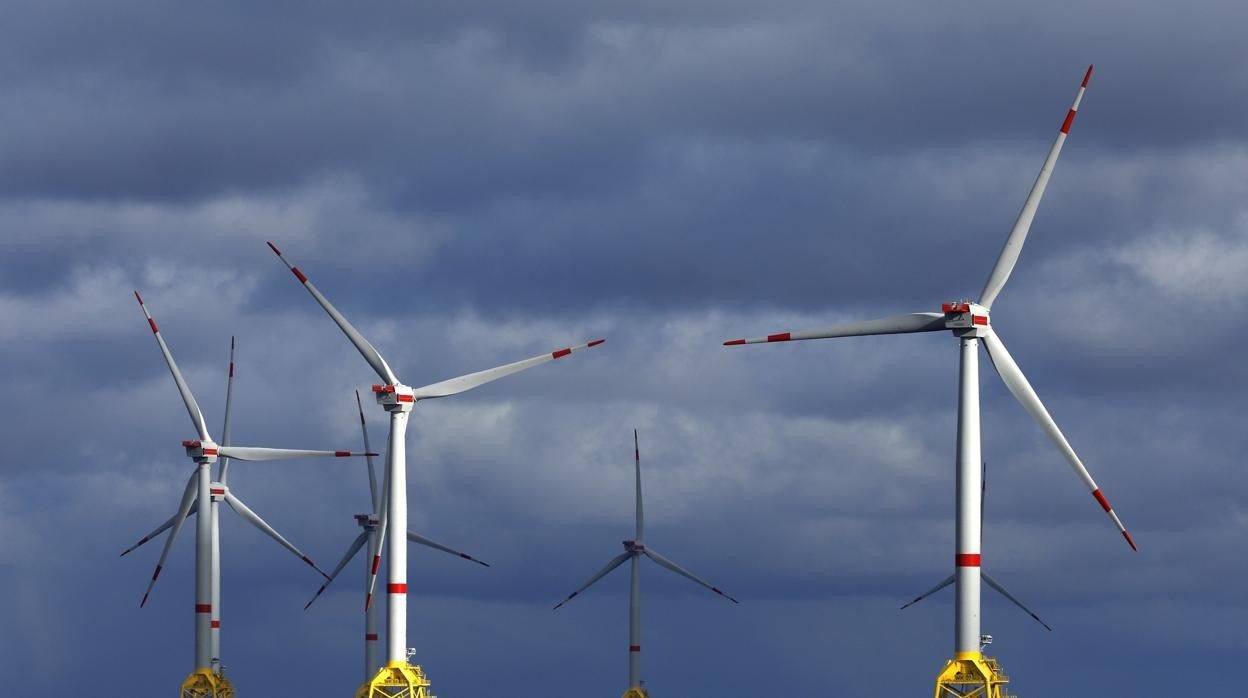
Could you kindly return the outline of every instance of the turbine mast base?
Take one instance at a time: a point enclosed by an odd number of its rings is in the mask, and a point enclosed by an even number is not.
[[[183,682],[180,692],[180,698],[235,698],[235,691],[231,683],[224,675],[202,667],[189,675]]]
[[[934,698],[962,698],[966,696],[973,696],[985,698],[1016,698],[1006,692],[1009,679],[995,659],[978,652],[963,652],[948,661],[936,680]]]
[[[392,662],[381,668],[371,680],[360,687],[356,694],[356,698],[437,698],[429,691],[430,683],[419,665],[411,665],[405,662]]]
[[[621,698],[648,698],[648,693],[645,688],[639,686],[635,686],[630,688],[623,694]]]

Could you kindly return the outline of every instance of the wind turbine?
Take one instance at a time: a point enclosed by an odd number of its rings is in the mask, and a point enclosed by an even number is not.
[[[241,516],[323,575],[312,560],[278,533],[231,492],[226,485],[226,459],[231,458],[246,461],[261,461],[308,457],[343,457],[364,455],[347,451],[326,451],[229,446],[229,410],[233,372],[233,344],[232,340],[230,377],[227,388],[226,422],[221,446],[212,440],[202,413],[141,295],[135,290],[135,295],[169,368],[199,439],[183,441],[187,456],[197,464],[185,487],[177,512],[160,526],[124,552],[123,556],[169,529],[169,534],[139,607],[145,605],[185,520],[192,513],[208,511],[208,516],[197,516],[196,535],[195,630],[195,669],[182,684],[182,695],[186,698],[216,697],[227,698],[234,696],[234,688],[219,670],[219,634],[215,642],[213,638],[220,626],[215,606],[219,600],[219,566],[215,561],[219,553],[216,510],[217,503],[223,499]],[[220,482],[211,483],[211,466],[212,462],[221,462]]]
[[[366,544],[369,552],[365,560],[365,592],[367,597],[370,578],[375,572],[372,568],[372,561],[379,558],[379,533],[384,515],[380,513],[386,499],[388,483],[384,483],[379,497],[373,460],[371,454],[367,459],[372,514],[358,514],[353,517],[362,530],[348,547],[347,551],[325,581],[303,608],[308,609]],[[369,603],[365,607],[364,680],[369,681],[379,668],[377,660],[378,630],[378,605]],[[488,563],[434,541],[409,530],[407,536],[408,541],[448,553],[489,568]],[[357,406],[366,451],[371,450],[370,442],[358,391],[355,392]]]
[[[738,601],[718,588],[685,570],[643,543],[644,521],[637,433],[634,429],[635,453],[635,535],[633,539],[622,541],[625,551],[611,560],[585,583],[557,604],[553,609],[558,609],[626,561],[631,561],[630,601],[629,606],[629,687],[621,698],[647,698],[648,694],[640,678],[640,655],[641,649],[640,626],[641,603],[639,583],[640,560],[643,555],[660,565],[727,599],[735,605]]]
[[[1049,413],[989,322],[991,307],[1012,272],[1060,152],[1073,123],[1092,72],[1090,65],[1051,149],[981,293],[978,302],[962,301],[943,304],[941,313],[915,313],[849,323],[821,329],[784,332],[755,338],[724,341],[725,346],[855,336],[943,331],[950,330],[960,341],[960,372],[957,447],[957,501],[955,639],[955,654],[937,679],[936,696],[960,695],[958,686],[977,686],[990,698],[998,696],[1005,679],[992,660],[985,661],[980,645],[981,534],[979,516],[981,494],[979,381],[977,347],[981,341],[1007,388],[1051,439],[1133,550],[1137,547],[1110,504]]]
[[[401,382],[380,354],[319,291],[297,266],[292,265],[271,241],[269,246],[337,325],[384,383],[372,386],[378,404],[389,414],[390,427],[386,452],[386,479],[389,484],[384,511],[387,518],[381,523],[380,540],[370,570],[369,594],[366,598],[366,608],[370,605],[376,577],[381,546],[385,545],[388,561],[387,664],[357,691],[358,698],[426,698],[429,682],[419,667],[408,663],[407,632],[407,564],[404,535],[393,535],[394,530],[406,534],[407,524],[406,444],[405,436],[409,415],[418,401],[454,395],[533,367],[603,343],[600,339],[413,389]]]

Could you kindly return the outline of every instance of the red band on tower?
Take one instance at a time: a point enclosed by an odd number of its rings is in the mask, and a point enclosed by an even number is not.
[[[641,649],[640,645],[630,645],[629,650],[631,652],[639,652],[642,650]]]
[[[210,623],[211,628],[215,629],[219,629],[221,626],[221,622],[218,620],[212,620]]]
[[[981,567],[981,554],[968,554],[960,553],[955,556],[955,564],[959,567]]]
[[[196,604],[195,609],[195,613],[211,613],[212,608],[211,604]]]
[[[393,584],[388,584],[387,589],[388,593],[395,594],[406,594],[407,590],[407,584],[395,584],[391,583]]]

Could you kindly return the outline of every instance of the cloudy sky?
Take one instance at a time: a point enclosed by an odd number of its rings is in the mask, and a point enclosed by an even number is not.
[[[137,608],[159,546],[117,554],[172,513],[191,467],[178,443],[194,433],[130,291],[140,288],[215,431],[220,429],[230,335],[239,337],[234,442],[328,449],[360,447],[352,392],[375,382],[369,368],[263,244],[273,239],[377,346],[404,380],[415,386],[601,336],[606,345],[454,399],[420,404],[408,435],[411,528],[492,562],[489,570],[425,550],[412,550],[409,640],[441,696],[571,697],[619,694],[626,686],[626,573],[619,571],[557,613],[549,608],[615,554],[631,531],[631,429],[640,430],[650,545],[742,599],[735,607],[652,565],[644,567],[644,676],[655,696],[709,696],[741,691],[787,696],[921,693],[953,651],[950,592],[900,613],[897,605],[951,572],[957,344],[945,333],[725,349],[722,339],[919,310],[978,293],[1089,62],[1097,69],[1015,275],[995,306],[995,325],[1141,546],[1133,554],[1036,426],[983,362],[983,447],[988,473],[984,567],[1055,627],[1050,634],[994,594],[984,596],[984,627],[1018,694],[1212,692],[1247,650],[1248,484],[1242,474],[1248,250],[1248,10],[1242,2],[1156,3],[829,2],[773,0],[295,3],[5,0],[0,31],[0,477],[0,674],[13,695],[50,695],[50,683],[79,679],[134,698],[168,695],[192,668],[192,536],[184,534],[146,609]],[[362,566],[351,567],[311,611],[301,610],[320,578],[235,516],[224,520],[223,662],[240,691],[345,696],[360,683]],[[343,461],[236,464],[233,491],[322,564],[331,566],[357,532],[350,516],[368,508],[364,465]],[[380,441],[385,415],[372,406],[368,423]]]

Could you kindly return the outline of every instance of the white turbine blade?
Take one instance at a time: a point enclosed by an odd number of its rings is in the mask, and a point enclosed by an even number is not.
[[[1005,588],[981,570],[981,577],[988,585],[997,591],[1029,615],[1035,620],[1048,630],[1052,632],[1052,628],[1045,623],[1039,616],[1006,590]]]
[[[135,544],[123,551],[119,556],[124,556],[145,544],[174,525],[176,517],[176,513],[155,529],[143,537]],[[196,513],[197,509],[197,501],[193,501],[187,515],[184,519]]]
[[[641,482],[639,450],[637,431],[638,430],[634,429],[635,459],[636,499],[635,510],[635,540],[639,542],[643,540],[644,526],[644,517]]]
[[[1047,434],[1121,533],[1133,550],[1137,549],[1131,537],[1105,497],[1046,409],[1036,393],[995,332],[988,332],[983,337],[984,345],[995,368],[1010,391]]]
[[[642,552],[655,562],[660,565],[698,584],[736,604],[738,600],[702,579],[683,569],[671,561],[656,552],[647,546]]]
[[[232,493],[227,490],[224,496],[226,501],[237,513],[254,526],[263,532],[315,570],[328,580],[329,576],[314,563],[310,558],[281,535]]]
[[[578,346],[568,347],[511,363],[446,380],[416,389],[413,396],[417,400],[444,397],[460,393],[541,364],[561,358],[574,352],[601,345],[606,340],[598,339]]]
[[[938,313],[911,313],[870,320],[851,322],[820,329],[784,332],[758,337],[723,341],[724,346],[764,343],[857,336],[939,331],[947,329],[945,315]]]
[[[311,599],[305,605],[304,610],[307,610],[326,589],[338,575],[354,557],[363,546],[367,539],[368,535],[368,531],[362,531],[351,544],[346,552],[337,565],[330,573],[327,580],[323,583]]]
[[[198,473],[193,471],[186,486],[177,512],[173,518],[172,527],[150,581],[139,606],[144,607],[151,591],[162,570],[174,542],[196,498],[198,487]]]
[[[298,268],[290,263],[272,242],[267,242],[269,246],[335,322],[374,370],[387,384],[393,385],[399,383],[398,379],[380,354],[346,319],[319,291]]]
[[[232,393],[234,378],[235,350],[235,339],[232,335],[231,340],[230,357],[227,382],[227,390],[225,404],[221,445],[229,447],[231,441],[231,417]],[[219,456],[219,482],[226,485],[228,478],[229,456]]]
[[[218,456],[226,456],[244,461],[261,461],[313,457],[354,457],[377,454],[369,454],[347,451],[334,451],[266,448],[260,447],[220,446],[218,450]]]
[[[380,510],[378,514],[378,531],[375,537],[375,547],[368,552],[372,558],[366,590],[365,611],[369,609],[376,585],[386,533],[388,529],[388,511],[390,480],[389,468],[385,468],[383,479]]]
[[[488,567],[491,565],[481,560],[475,558],[467,554],[436,542],[412,531],[408,531],[407,536],[408,540],[425,546],[451,554],[472,562]]]
[[[375,513],[378,509],[378,494],[376,476],[366,422],[362,409],[362,405],[358,390],[355,393],[364,443],[367,462],[372,509]]]
[[[134,293],[155,337],[159,347],[165,359],[177,386],[192,422],[201,440],[206,441],[211,441],[202,412],[189,388],[153,318],[148,311],[142,298],[137,289]]]
[[[979,304],[989,308],[1007,281],[1015,266],[1061,150],[1072,125],[1092,72],[1092,66],[1089,66],[1066,117],[1011,231],[993,268],[979,299]]]
[[[923,593],[901,606],[899,610],[903,610],[908,607],[915,604],[946,587],[954,583],[955,579],[955,575],[951,575],[929,590]]]
[[[610,561],[599,571],[580,587],[554,606],[556,610],[575,597],[619,566],[631,557],[631,553],[626,551],[617,556]]]

